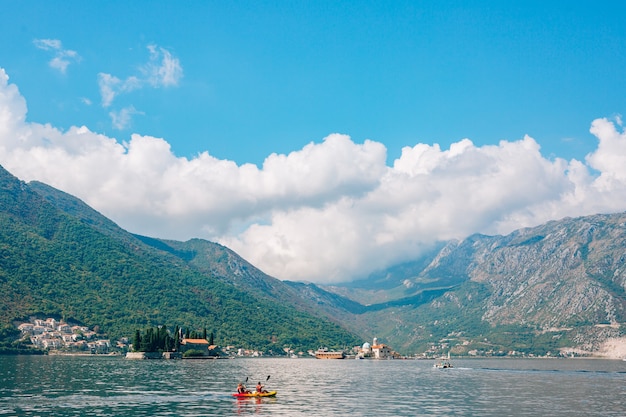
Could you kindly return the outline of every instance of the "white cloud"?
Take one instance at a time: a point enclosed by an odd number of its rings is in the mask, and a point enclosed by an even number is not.
[[[127,93],[142,87],[143,82],[138,78],[133,76],[129,77],[125,80],[121,80],[118,78],[109,74],[103,73],[98,73],[98,82],[100,89],[102,100],[102,106],[106,108],[110,106],[117,95],[121,93]]]
[[[63,49],[62,48],[62,44],[60,40],[52,39],[35,39],[33,42],[37,48],[44,50],[54,50],[54,51]]]
[[[33,42],[36,47],[40,49],[54,52],[54,57],[49,62],[50,67],[57,70],[62,73],[65,74],[70,63],[75,62],[79,62],[81,58],[76,51],[63,49],[61,41],[56,39],[35,39]]]
[[[145,78],[148,83],[154,87],[166,86],[176,86],[182,77],[183,73],[182,67],[178,58],[173,57],[170,52],[163,48],[153,45],[149,45],[148,48],[150,52],[150,61],[142,68],[142,72],[145,74]]]
[[[127,128],[130,126],[132,115],[141,114],[145,113],[135,110],[134,106],[130,106],[117,111],[111,111],[109,114],[112,120],[112,124],[115,129],[122,130]]]
[[[626,181],[626,133],[617,131],[615,124],[606,119],[598,119],[593,122],[590,130],[599,140],[599,145],[597,149],[587,157],[587,161],[591,167],[601,172],[600,182],[603,186],[610,187],[612,182],[622,183]],[[621,120],[619,117],[616,122],[621,128]]]
[[[619,120],[600,119],[593,121],[590,132],[598,138],[598,148],[583,161],[543,158],[537,141],[529,137],[479,148],[466,138],[443,150],[437,145],[419,144],[405,147],[391,167],[386,165],[386,150],[383,144],[369,140],[357,145],[347,135],[331,134],[320,143],[312,143],[287,155],[269,154],[262,167],[218,159],[205,152],[192,159],[176,157],[165,139],[134,134],[125,144],[80,126],[63,132],[49,125],[26,122],[26,101],[0,68],[0,164],[22,180],[39,180],[77,196],[131,232],[166,238],[183,239],[199,237],[222,242],[265,271],[282,279],[333,282],[365,274],[375,269],[410,259],[438,239],[461,238],[472,233],[503,233],[562,217],[626,210],[626,137]],[[124,82],[108,79],[116,93]]]
[[[25,99],[20,94],[17,86],[13,84],[9,84],[9,78],[4,69],[0,68],[0,139],[9,138],[13,136],[18,136],[19,132],[24,126],[27,108]],[[5,146],[4,139],[0,144],[0,146]],[[19,137],[15,137],[14,139],[19,139]]]
[[[255,264],[280,277],[335,281],[374,270],[409,258],[438,239],[461,238],[475,232],[497,232],[511,226],[507,216],[513,213],[522,212],[537,201],[550,201],[568,188],[569,183],[564,174],[568,164],[561,160],[550,162],[541,157],[537,143],[529,137],[517,142],[501,142],[498,146],[476,147],[467,139],[453,145],[450,150],[441,151],[438,146],[419,145],[405,148],[393,167],[384,170],[378,182],[364,195],[341,196],[320,207],[307,206],[291,210],[276,209],[267,225],[254,225],[238,236],[223,236],[222,241]],[[537,219],[522,219],[531,222]],[[516,227],[528,225],[520,223]]]
[[[147,85],[155,88],[175,86],[177,85],[183,73],[182,67],[179,60],[171,55],[169,51],[154,45],[149,45],[150,57],[150,61],[139,68],[140,74],[130,76],[123,80],[117,77],[107,73],[98,73],[98,84],[100,88],[102,106],[105,108],[111,106],[115,98],[120,94],[127,93],[143,88]]]

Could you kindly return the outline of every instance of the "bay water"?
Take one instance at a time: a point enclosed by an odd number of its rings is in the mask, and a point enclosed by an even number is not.
[[[614,360],[577,359],[453,359],[453,369],[435,369],[431,360],[330,360],[274,358],[219,360],[128,360],[120,357],[98,356],[52,356],[0,356],[0,416],[219,416],[242,415],[291,416],[626,416],[626,362]],[[246,382],[252,389],[258,381],[279,392],[275,398],[237,400],[231,396],[238,382]]]

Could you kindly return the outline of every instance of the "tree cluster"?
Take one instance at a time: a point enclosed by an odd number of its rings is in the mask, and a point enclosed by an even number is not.
[[[174,333],[174,337],[170,334],[165,325],[154,328],[150,327],[144,331],[143,336],[140,330],[137,329],[134,336],[132,345],[134,351],[147,352],[155,352],[159,351],[164,352],[178,350],[180,343],[178,327]]]
[[[168,329],[166,325],[155,327],[151,327],[146,329],[143,334],[138,328],[135,332],[134,337],[132,342],[133,350],[141,352],[164,352],[179,351],[182,338],[191,339],[204,339],[208,341],[210,346],[214,344],[214,335],[212,331],[209,335],[206,328],[201,332],[197,331],[191,331],[188,329],[184,331],[176,325],[173,335]]]

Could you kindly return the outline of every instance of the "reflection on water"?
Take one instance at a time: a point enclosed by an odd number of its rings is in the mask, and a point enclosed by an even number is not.
[[[285,359],[247,359],[227,360],[129,361],[122,358],[102,357],[0,357],[0,415],[40,416],[182,416],[266,415],[279,416],[451,416],[624,416],[626,408],[626,362],[597,360],[532,360],[488,359],[455,360],[453,369],[433,369],[431,361],[404,361]],[[270,390],[279,390],[276,398],[235,399],[231,395],[238,383],[247,379],[252,388],[259,380]]]

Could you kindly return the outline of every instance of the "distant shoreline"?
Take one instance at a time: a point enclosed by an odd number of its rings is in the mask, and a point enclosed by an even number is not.
[[[124,357],[121,353],[114,352],[105,354],[99,353],[95,353],[73,352],[67,352],[51,350],[46,355],[53,356],[77,356],[110,357]]]

